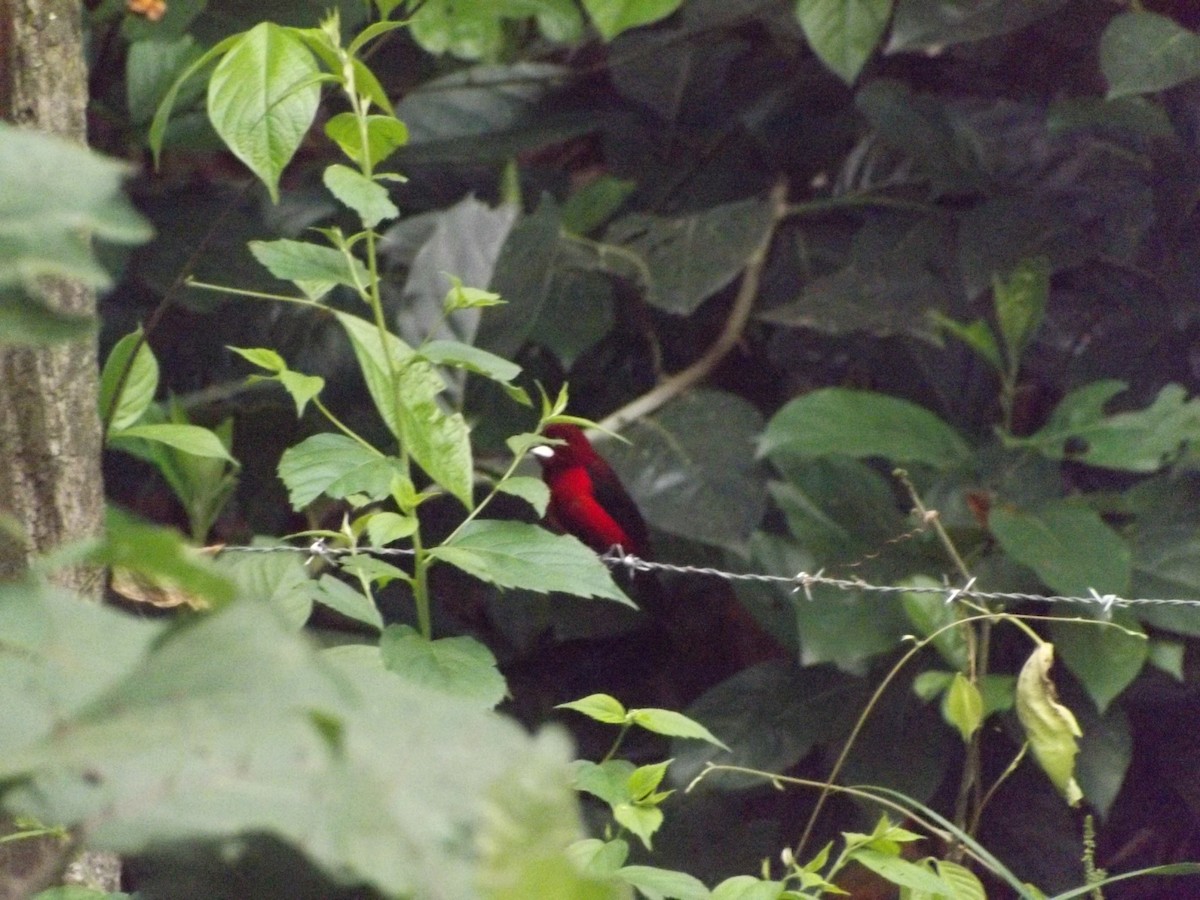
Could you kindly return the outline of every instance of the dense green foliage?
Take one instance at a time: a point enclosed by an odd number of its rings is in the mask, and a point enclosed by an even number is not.
[[[268,548],[301,533],[313,552],[194,554],[175,534],[116,513],[91,558],[113,565],[130,604],[211,607],[163,623],[75,605],[37,581],[2,588],[0,756],[6,807],[127,855],[144,896],[708,897],[815,897],[855,864],[920,896],[980,896],[1013,892],[1061,892],[1144,866],[1198,858],[1191,730],[1200,606],[1122,603],[1128,597],[1200,599],[1200,403],[1198,270],[1200,23],[1188,5],[896,0],[509,0],[256,5],[178,0],[154,23],[101,4],[92,17],[94,143],[111,155],[155,162],[131,186],[157,236],[133,254],[92,256],[77,231],[128,244],[149,235],[116,194],[119,168],[47,144],[38,177],[0,191],[0,290],[27,289],[42,274],[120,281],[104,305],[101,399],[113,501],[205,541]],[[693,573],[616,576],[574,539],[539,528],[547,491],[523,461],[546,423],[590,416],[627,439],[600,443],[653,526],[658,561],[775,576],[769,583]],[[85,328],[0,294],[5,338],[55,341]],[[0,178],[11,179],[24,144],[0,130]],[[1071,605],[995,594],[1064,595]]]

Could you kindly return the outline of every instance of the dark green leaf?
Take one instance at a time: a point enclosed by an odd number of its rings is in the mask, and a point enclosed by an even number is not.
[[[881,457],[900,463],[925,463],[938,468],[950,468],[964,463],[969,457],[968,447],[956,431],[928,410],[907,401],[877,393],[839,388],[824,388],[812,392],[785,405],[768,424],[759,448],[760,455],[771,456],[782,453],[809,456],[841,454],[856,458]]]
[[[1101,714],[1106,712],[1110,704],[1141,672],[1148,656],[1148,641],[1137,624],[1128,612],[1121,611],[1112,616],[1115,626],[1090,620],[1074,623],[1068,620],[1053,626],[1051,634],[1063,662],[1079,680]]]
[[[1052,13],[1065,4],[1067,0],[1024,0],[1020,3],[1013,3],[1008,0],[974,0],[962,3],[947,3],[940,0],[897,0],[891,36],[887,49],[888,53],[940,49],[953,44],[980,40],[1012,32]]]
[[[745,267],[751,254],[761,243],[772,222],[772,213],[768,204],[759,198],[712,207],[697,214],[671,218],[635,213],[617,220],[606,231],[606,241],[620,246],[641,259],[645,277],[649,277],[647,302],[669,313],[684,315],[694,312],[702,302],[734,280]]]
[[[992,507],[988,525],[1004,551],[1015,560],[1030,568],[1052,589],[1066,595],[1087,597],[1092,589],[1102,594],[1125,595],[1129,588],[1132,564],[1130,547],[1094,510],[1072,501],[1051,501],[1031,510],[1021,510],[1000,506]]]

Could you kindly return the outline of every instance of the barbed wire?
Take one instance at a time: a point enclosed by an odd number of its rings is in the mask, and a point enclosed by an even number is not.
[[[809,601],[814,601],[813,588],[823,586],[846,592],[859,592],[883,595],[914,594],[943,595],[947,606],[960,598],[981,601],[1035,602],[1098,606],[1107,616],[1115,608],[1142,606],[1200,607],[1199,598],[1175,598],[1121,597],[1111,593],[1101,594],[1091,587],[1087,596],[1080,596],[977,590],[974,577],[964,585],[897,585],[875,584],[858,577],[850,578],[827,576],[822,569],[814,573],[800,572],[790,576],[748,572],[734,572],[712,567],[674,564],[647,560],[614,547],[597,557],[612,569],[623,569],[631,574],[639,572],[657,572],[686,576],[713,577],[729,582],[758,583],[791,588],[793,593],[802,592]],[[242,546],[228,545],[215,548],[215,553],[297,553],[307,555],[310,562],[317,558],[332,562],[338,557],[367,553],[376,556],[412,557],[413,550],[405,548],[331,548],[322,538],[307,545]]]

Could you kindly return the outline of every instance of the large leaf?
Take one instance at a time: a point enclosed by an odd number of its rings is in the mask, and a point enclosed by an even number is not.
[[[1200,76],[1200,36],[1185,28],[1166,16],[1146,11],[1135,11],[1118,15],[1111,20],[1101,39],[1099,48],[1101,69],[1109,85],[1108,97],[1113,98],[1135,94],[1161,91]]]
[[[279,178],[313,122],[320,99],[319,67],[304,43],[289,30],[265,21],[239,37],[214,69],[208,87],[208,110],[215,129],[231,150],[266,186],[273,200],[279,201]]]
[[[752,251],[759,246],[772,223],[770,205],[760,199],[751,199],[712,207],[701,212],[679,217],[665,217],[636,213],[619,219],[607,230],[606,241],[623,247],[643,260],[645,276],[649,278],[647,302],[667,312],[679,315],[691,314],[705,300],[734,280],[744,268]]]
[[[1200,398],[1188,399],[1186,390],[1178,384],[1169,384],[1162,388],[1153,403],[1144,409],[1105,415],[1104,408],[1108,401],[1128,388],[1124,381],[1100,380],[1086,385],[1068,394],[1059,404],[1045,426],[1027,439],[1008,439],[1013,446],[1031,446],[1050,459],[1066,459],[1103,467],[1145,473],[1157,471],[1175,459],[1187,445],[1200,445]]]
[[[775,660],[751,666],[708,691],[686,709],[687,716],[703,723],[732,749],[725,751],[700,741],[673,740],[671,778],[675,784],[687,784],[710,761],[770,772],[784,772],[811,751],[815,744],[833,738],[865,699],[863,683],[828,666],[801,668],[790,662]]]
[[[1068,0],[1024,0],[1020,3],[1013,3],[1008,0],[974,0],[958,3],[947,3],[942,0],[897,0],[887,52],[892,53],[907,51],[939,49],[954,44],[983,39],[1012,32],[1052,13],[1065,4]]]
[[[1053,625],[1052,632],[1055,645],[1063,662],[1079,680],[1102,715],[1107,711],[1110,704],[1140,673],[1148,657],[1149,642],[1129,612],[1122,611],[1113,616],[1114,625],[1087,620],[1077,623],[1066,621]]]
[[[1062,594],[1073,596],[1088,596],[1090,590],[1122,596],[1128,591],[1131,575],[1131,551],[1128,544],[1102,520],[1097,512],[1079,503],[1070,501],[1050,501],[1034,509],[1023,510],[994,506],[989,514],[989,526],[1000,545],[1009,556],[1032,569],[1044,583]]]
[[[1078,739],[1083,735],[1072,712],[1059,701],[1056,689],[1049,673],[1053,662],[1054,646],[1048,643],[1040,643],[1023,666],[1018,678],[1016,700],[1017,714],[1037,761],[1059,792],[1070,805],[1077,806],[1083,795],[1075,777],[1075,758],[1078,753]]]
[[[681,6],[683,0],[583,0],[583,6],[603,38],[608,41],[626,30],[655,22],[668,16]]]
[[[891,14],[893,0],[796,0],[796,12],[810,46],[819,58],[847,83],[853,83],[875,49]]]
[[[340,434],[317,434],[284,451],[278,467],[279,475],[289,492],[289,499],[294,510],[301,510],[323,493],[341,499],[352,493],[363,493],[379,499],[388,494],[392,478],[397,471],[386,458],[348,437]]]
[[[925,463],[938,468],[947,468],[963,464],[970,456],[965,442],[954,429],[928,410],[907,401],[877,393],[839,388],[823,388],[788,402],[769,422],[759,447],[760,455],[791,454],[801,456],[840,454],[856,458],[881,457],[900,463]]]
[[[672,402],[655,415],[638,421],[622,432],[629,444],[613,441],[602,444],[603,455],[613,464],[650,525],[682,537],[728,547],[743,546],[763,515],[765,504],[765,482],[761,468],[754,463],[753,444],[762,426],[761,416],[753,407],[733,395],[715,391],[694,391]]]
[[[435,368],[394,335],[387,333],[382,337],[375,325],[359,317],[339,312],[334,314],[349,336],[377,410],[404,449],[434,481],[469,508],[472,504],[472,462],[468,428],[461,414],[447,412],[438,400],[445,386]]]
[[[76,279],[97,288],[110,284],[109,274],[94,256],[92,239],[132,245],[146,241],[153,234],[147,222],[135,212],[121,192],[121,182],[128,172],[127,166],[62,139],[0,122],[0,287],[32,284],[36,278],[53,275]]]
[[[1127,501],[1138,522],[1130,537],[1133,549],[1133,590],[1139,597],[1188,598],[1200,597],[1200,479],[1195,474],[1149,480],[1128,492]],[[1181,605],[1145,605],[1132,608],[1139,619],[1153,626],[1189,636],[1200,636],[1200,619],[1192,607]]]
[[[505,697],[507,690],[505,680],[498,670],[495,657],[487,647],[468,635],[429,641],[409,626],[391,625],[384,630],[380,645],[380,651],[385,667],[398,674],[408,682],[476,703],[482,708],[492,708]]]
[[[448,563],[480,579],[503,588],[519,588],[540,593],[559,592],[585,597],[595,597],[630,604],[629,599],[614,583],[608,570],[594,553],[572,536],[553,534],[537,526],[519,522],[476,520],[461,529],[453,539],[429,551],[434,558]]]
[[[4,598],[5,638],[0,664],[18,676],[0,682],[6,714],[0,733],[5,752],[0,775],[15,786],[4,797],[10,811],[85,829],[92,847],[132,854],[175,841],[227,839],[234,835],[265,831],[291,843],[335,879],[372,885],[386,895],[478,897],[479,848],[503,836],[509,852],[521,858],[530,849],[519,835],[552,831],[566,845],[580,833],[568,786],[563,742],[529,739],[518,726],[442,694],[419,691],[387,671],[341,665],[337,657],[319,658],[301,636],[289,632],[266,605],[241,602],[148,645],[162,630],[65,598]],[[536,806],[551,821],[539,822],[504,795],[522,783],[556,802]],[[32,683],[45,684],[52,692],[29,692]],[[554,850],[542,844],[543,859]],[[557,895],[552,878],[547,895]]]

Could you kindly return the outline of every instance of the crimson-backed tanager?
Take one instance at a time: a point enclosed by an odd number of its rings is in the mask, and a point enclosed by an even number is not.
[[[550,490],[549,517],[559,528],[575,536],[597,552],[603,553],[615,546],[644,559],[649,558],[650,550],[647,526],[635,504],[608,463],[598,454],[580,428],[572,424],[556,423],[545,427],[543,435],[564,442],[534,448],[543,469],[543,478]]]

